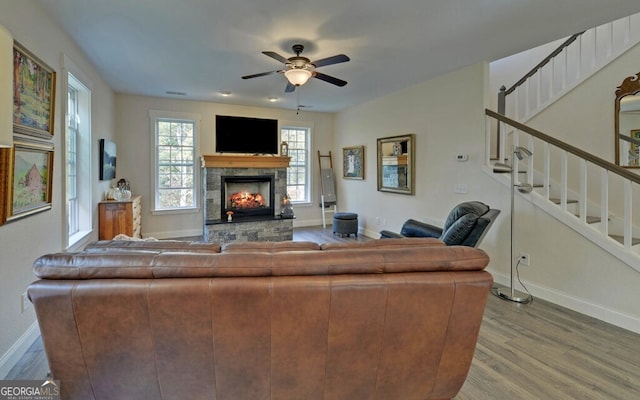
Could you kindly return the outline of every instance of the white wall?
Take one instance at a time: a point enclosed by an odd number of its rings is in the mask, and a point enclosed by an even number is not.
[[[33,261],[40,255],[63,250],[63,161],[63,104],[66,100],[66,89],[62,87],[62,59],[64,53],[93,82],[92,103],[93,158],[95,162],[94,179],[91,189],[95,203],[106,184],[98,180],[98,138],[112,138],[114,133],[113,125],[114,97],[112,92],[78,48],[62,30],[46,15],[34,0],[17,1],[3,1],[0,16],[0,23],[10,31],[14,38],[57,72],[56,87],[54,136],[51,142],[55,145],[53,176],[53,206],[51,210],[8,223],[0,227],[0,364],[9,358],[19,344],[19,339],[36,320],[32,307],[21,314],[21,295],[35,278],[31,269]],[[94,207],[94,226],[97,227],[97,207]]]
[[[332,149],[334,114],[301,111],[297,116],[295,111],[271,108],[251,107],[208,102],[167,99],[120,94],[116,96],[117,134],[118,156],[117,179],[124,177],[129,180],[134,194],[142,194],[142,232],[145,237],[166,238],[203,235],[203,210],[186,214],[154,215],[150,214],[150,197],[152,193],[150,169],[151,165],[151,146],[152,134],[149,116],[149,110],[193,113],[201,115],[200,154],[215,154],[215,114],[278,119],[281,124],[298,124],[312,127],[312,136],[311,165],[313,169],[311,176],[312,186],[312,204],[293,206],[296,215],[295,226],[316,225],[320,223],[321,214],[318,206],[319,192],[319,177],[317,155],[318,149],[325,155]]]
[[[486,69],[484,65],[475,65],[349,109],[338,114],[336,126],[336,153],[343,146],[365,145],[366,180],[360,181],[338,179],[339,195],[346,208],[359,213],[360,223],[368,231],[374,233],[382,229],[398,230],[406,218],[443,220],[454,205],[467,200],[476,199],[494,205],[499,197],[484,188],[493,181],[481,171],[484,154],[484,81]],[[416,133],[416,196],[378,192],[376,178],[376,138]],[[468,184],[468,194],[454,194],[454,184]],[[454,158],[458,154],[467,154],[470,159],[465,162],[459,162]],[[375,216],[381,220],[381,226],[375,225]],[[387,226],[383,226],[383,220],[387,220]]]
[[[496,104],[497,98],[497,94],[501,86],[505,86],[508,89],[540,62],[545,59],[548,55],[562,44],[567,39],[564,38],[504,58],[490,62],[490,89],[492,97],[491,108]]]

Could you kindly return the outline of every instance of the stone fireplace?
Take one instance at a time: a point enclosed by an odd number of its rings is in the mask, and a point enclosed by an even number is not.
[[[277,241],[292,240],[293,232],[293,220],[280,218],[282,199],[286,193],[288,157],[215,155],[202,157],[202,176],[204,204],[204,239],[209,242],[224,243],[236,241]],[[227,219],[227,211],[233,211],[231,223]]]

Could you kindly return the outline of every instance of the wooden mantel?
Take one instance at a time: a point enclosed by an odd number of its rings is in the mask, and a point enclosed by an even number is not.
[[[201,155],[201,163],[203,168],[284,168],[289,167],[290,157],[274,156],[233,155]]]

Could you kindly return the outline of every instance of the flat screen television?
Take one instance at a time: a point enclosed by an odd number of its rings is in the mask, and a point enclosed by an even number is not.
[[[221,153],[241,153],[264,154],[278,154],[278,121],[273,119],[266,119],[216,115],[216,152]]]

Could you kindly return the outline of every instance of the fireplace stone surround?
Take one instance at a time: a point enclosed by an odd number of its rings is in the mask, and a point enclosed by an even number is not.
[[[232,159],[232,156],[204,156],[202,164],[202,174],[204,205],[204,240],[209,242],[224,243],[239,241],[278,241],[293,240],[293,219],[283,219],[279,217],[282,204],[281,200],[286,193],[288,157],[285,166],[278,165],[274,166],[270,165],[273,161],[269,160],[266,166],[262,161],[265,157],[258,156],[246,157],[248,161],[241,163],[229,162],[225,159]],[[244,177],[262,175],[274,175],[273,190],[274,196],[273,209],[275,215],[238,218],[228,223],[226,215],[222,215],[222,176],[237,176]],[[275,157],[266,157],[271,160]],[[284,157],[276,157],[280,160]]]

